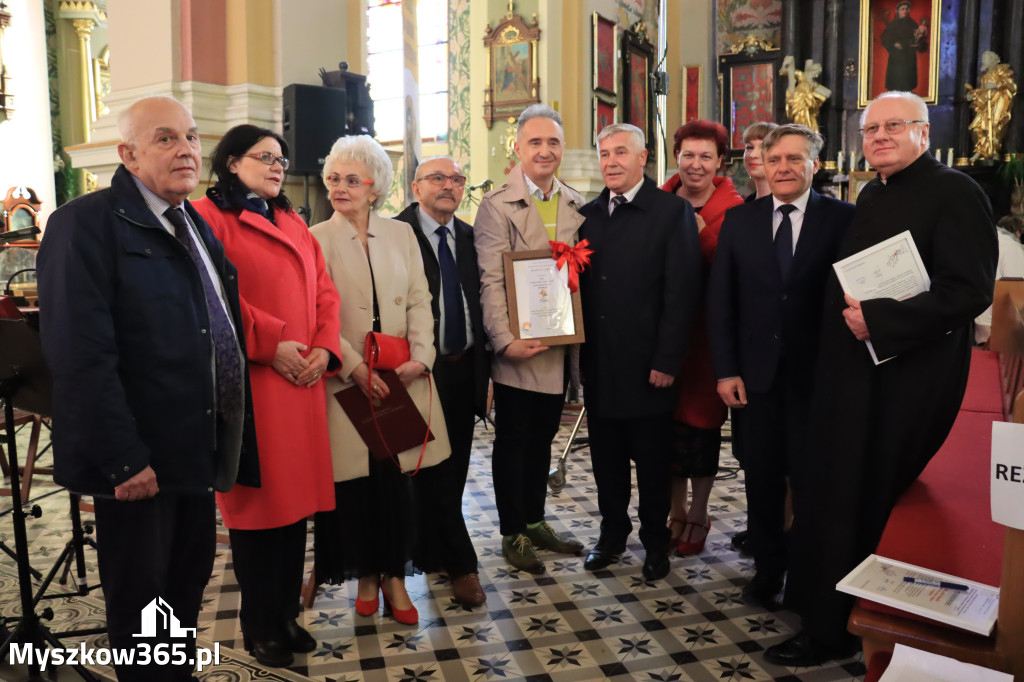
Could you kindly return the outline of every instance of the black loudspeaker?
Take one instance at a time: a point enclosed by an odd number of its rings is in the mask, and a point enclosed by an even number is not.
[[[290,84],[283,89],[283,136],[289,148],[290,174],[320,174],[325,160],[334,141],[346,134],[347,104],[347,94],[345,90],[304,84]]]

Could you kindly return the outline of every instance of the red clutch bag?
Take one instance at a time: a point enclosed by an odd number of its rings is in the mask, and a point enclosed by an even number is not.
[[[404,363],[410,360],[410,347],[407,339],[372,331],[367,333],[364,345],[364,360],[371,369],[386,370],[394,370]]]

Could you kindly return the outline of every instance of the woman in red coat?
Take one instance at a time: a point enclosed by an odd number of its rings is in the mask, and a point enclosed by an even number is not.
[[[335,508],[333,480],[323,374],[336,372],[341,366],[339,296],[326,270],[320,247],[280,189],[288,163],[286,142],[274,132],[251,125],[240,125],[228,131],[212,154],[212,170],[218,180],[194,206],[208,222],[238,270],[240,298],[260,455],[261,488],[235,486],[230,492],[216,494],[224,524],[229,528],[235,574],[241,590],[240,618],[246,648],[265,666],[286,666],[293,661],[293,652],[311,652],[316,641],[296,623],[306,547],[306,517]]]
[[[706,312],[702,306],[689,342],[689,350],[684,360],[679,382],[680,400],[674,416],[676,441],[673,462],[672,507],[669,526],[679,554],[698,554],[702,552],[710,526],[707,508],[710,494],[718,468],[722,425],[727,417],[727,409],[718,396],[716,379],[712,371],[706,322]],[[717,247],[718,237],[726,210],[743,202],[730,179],[718,175],[728,158],[728,137],[725,128],[717,123],[697,119],[682,126],[675,133],[674,153],[677,157],[679,171],[660,188],[690,201],[697,215],[705,284]],[[688,509],[686,503],[688,481],[692,481],[692,501]]]

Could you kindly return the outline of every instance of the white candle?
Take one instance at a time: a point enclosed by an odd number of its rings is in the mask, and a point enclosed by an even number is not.
[[[947,158],[947,166],[952,167],[954,162],[954,150],[952,147],[948,149]]]
[[[842,174],[843,170],[844,152],[840,151],[837,158],[837,168],[836,170],[837,174]]]
[[[849,157],[850,162],[849,167],[850,172],[854,172],[856,169],[856,152],[850,152]]]

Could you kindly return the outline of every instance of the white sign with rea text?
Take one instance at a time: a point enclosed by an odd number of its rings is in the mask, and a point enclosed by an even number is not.
[[[1024,530],[1024,506],[1020,502],[1024,493],[1024,424],[996,421],[992,425],[991,480],[991,507],[993,521],[1008,527]]]

